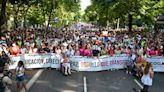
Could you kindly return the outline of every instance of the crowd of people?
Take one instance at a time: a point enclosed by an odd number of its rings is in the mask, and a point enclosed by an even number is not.
[[[68,73],[64,70],[65,74],[71,74],[70,69],[70,67],[67,61],[69,61],[67,57],[75,56],[98,57],[105,55],[107,55],[111,56],[115,54],[128,54],[129,56],[129,60],[127,63],[127,73],[131,74],[131,73],[135,72],[135,75],[140,77],[142,76],[144,71],[143,67],[146,67],[145,62],[142,62],[148,57],[159,56],[163,56],[164,54],[164,49],[163,45],[159,44],[161,42],[158,40],[154,40],[154,39],[151,34],[147,33],[143,35],[143,33],[135,32],[137,33],[117,32],[113,32],[104,30],[92,31],[85,31],[63,30],[50,30],[46,31],[43,29],[14,29],[16,30],[8,31],[4,31],[2,35],[1,34],[0,45],[0,59],[1,57],[0,63],[0,65],[4,58],[7,60],[10,58],[10,55],[14,55],[16,56],[26,54],[33,54],[40,53],[38,54],[47,53],[54,53],[59,55],[63,55],[62,64],[68,68]],[[16,69],[18,77],[22,76],[19,80],[23,83],[25,88],[24,79],[24,75],[23,78],[24,72],[23,64],[21,61],[18,65],[17,69]],[[18,90],[19,88],[19,84],[18,86]],[[2,63],[5,64],[7,63]]]
[[[107,32],[109,33],[103,36],[102,31],[95,31],[89,32],[91,31],[70,31],[54,30],[45,32],[44,30],[38,29],[16,29],[16,30],[4,32],[2,36],[1,35],[0,46],[0,53],[2,54],[3,51],[8,55],[31,54],[40,53],[55,53],[60,55],[65,54],[69,56],[78,55],[90,57],[95,56],[107,55],[120,54],[126,53],[127,54],[134,53],[145,58],[145,57],[158,56],[162,56],[164,51],[163,50],[163,46],[161,45],[157,45],[158,41],[152,40],[155,38],[149,38],[149,37],[145,35],[135,34],[119,33],[119,34],[111,32]]]

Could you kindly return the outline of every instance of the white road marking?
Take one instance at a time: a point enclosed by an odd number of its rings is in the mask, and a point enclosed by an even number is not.
[[[27,84],[27,90],[31,89],[30,88],[38,78],[42,73],[44,70],[42,69],[38,70],[37,72]],[[22,88],[21,92],[25,92],[24,88],[23,90]]]
[[[143,89],[143,86],[135,79],[134,78],[135,83],[142,89]]]
[[[84,92],[87,92],[87,88],[86,77],[84,75],[83,79],[84,83]]]

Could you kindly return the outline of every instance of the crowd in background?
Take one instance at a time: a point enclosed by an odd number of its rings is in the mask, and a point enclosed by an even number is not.
[[[55,53],[60,55],[65,54],[69,56],[78,55],[85,56],[89,57],[106,55],[121,54],[127,54],[134,53],[138,56],[140,56],[144,58],[154,56],[162,56],[164,51],[163,52],[163,47],[158,40],[153,40],[155,39],[148,34],[143,35],[139,35],[143,33],[135,33],[131,34],[125,33],[120,33],[108,32],[107,34],[103,35],[103,30],[101,31],[73,31],[53,30],[45,32],[43,29],[15,29],[17,30],[9,31],[5,31],[1,37],[0,44],[0,53],[4,52],[8,55],[30,54],[41,53]]]
[[[163,56],[164,54],[164,49],[162,44],[161,43],[161,39],[154,39],[153,35],[149,33],[143,33],[135,32],[131,33],[123,32],[113,32],[104,30],[94,31],[76,31],[56,30],[46,31],[43,29],[16,29],[12,31],[6,31],[1,34],[0,45],[0,66],[6,66],[5,68],[1,69],[0,70],[4,70],[8,69],[7,65],[1,65],[7,63],[1,63],[4,61],[10,61],[9,57],[12,55],[19,56],[17,55],[32,54],[53,53],[60,55],[64,55],[62,61],[63,65],[68,66],[65,64],[69,63],[69,65],[68,70],[69,68],[68,74],[71,74],[70,69],[70,65],[69,61],[67,57],[76,56],[97,57],[107,55],[111,56],[117,54],[117,55],[122,54],[128,54],[129,58],[128,62],[127,63],[127,73],[136,75],[136,76],[141,78],[144,74],[150,74],[147,72],[145,73],[145,69],[150,70],[151,68],[151,73],[153,77],[153,74],[152,65],[144,60],[148,57],[159,56]],[[17,69],[16,67],[16,72],[18,76],[17,81],[23,83],[24,87],[25,89],[26,87],[24,75],[24,71],[23,71],[23,72],[19,70],[20,67],[24,70],[24,66],[23,65],[23,61],[21,65],[19,63]],[[147,90],[147,84],[144,84],[144,90]],[[19,90],[19,85],[17,85],[17,90]],[[63,73],[67,74],[66,69]],[[149,65],[151,66],[147,68],[145,68]],[[19,78],[21,74],[21,81]],[[152,82],[149,84],[152,85]],[[142,77],[142,81],[144,81],[143,79]],[[148,91],[143,91],[146,92]]]

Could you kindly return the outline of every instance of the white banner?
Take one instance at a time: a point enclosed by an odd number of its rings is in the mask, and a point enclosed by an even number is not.
[[[126,67],[126,63],[128,59],[128,56],[125,54],[120,54],[122,55],[106,56],[102,56],[98,58],[97,57],[91,58],[79,56],[74,56],[70,58],[71,63],[71,67],[73,70],[82,71],[99,71],[113,69],[111,68],[118,69],[124,69]],[[19,61],[22,60],[24,63],[26,68],[44,68],[48,67],[55,68],[60,68],[60,62],[62,57],[59,55],[57,55],[52,53],[50,54],[39,54],[31,55],[27,54],[18,56],[11,56],[10,69],[15,69]],[[153,58],[148,58],[146,59],[147,61],[152,63],[153,65],[154,71],[159,72],[164,72],[164,57],[151,57]]]
[[[8,68],[13,69],[15,69],[19,61],[22,60],[24,63],[26,68],[44,68],[49,67],[56,68],[60,68],[60,64],[61,56],[53,54],[38,54],[32,55],[26,54],[24,55],[16,56],[12,56],[11,59],[10,67]]]
[[[158,57],[147,58],[146,60],[151,63],[152,63],[154,71],[159,72],[164,72],[164,57],[160,57],[156,56]]]
[[[128,59],[127,55],[123,55],[124,54],[120,55],[117,55],[109,57],[110,56],[97,58],[96,57],[94,58],[81,57],[77,56],[79,57],[75,56],[70,58],[71,62],[71,65],[72,69],[79,71],[97,71],[108,70],[113,68],[118,69],[124,69],[126,67],[126,63]]]

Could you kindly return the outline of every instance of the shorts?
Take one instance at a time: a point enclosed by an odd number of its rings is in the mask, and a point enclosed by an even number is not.
[[[25,76],[20,76],[18,77],[19,76],[16,77],[17,83],[22,83],[26,81],[26,80]]]
[[[127,68],[127,70],[131,71],[133,67],[131,66],[133,65],[128,65]]]
[[[65,67],[69,67],[70,69],[70,63],[63,63],[62,66]]]

